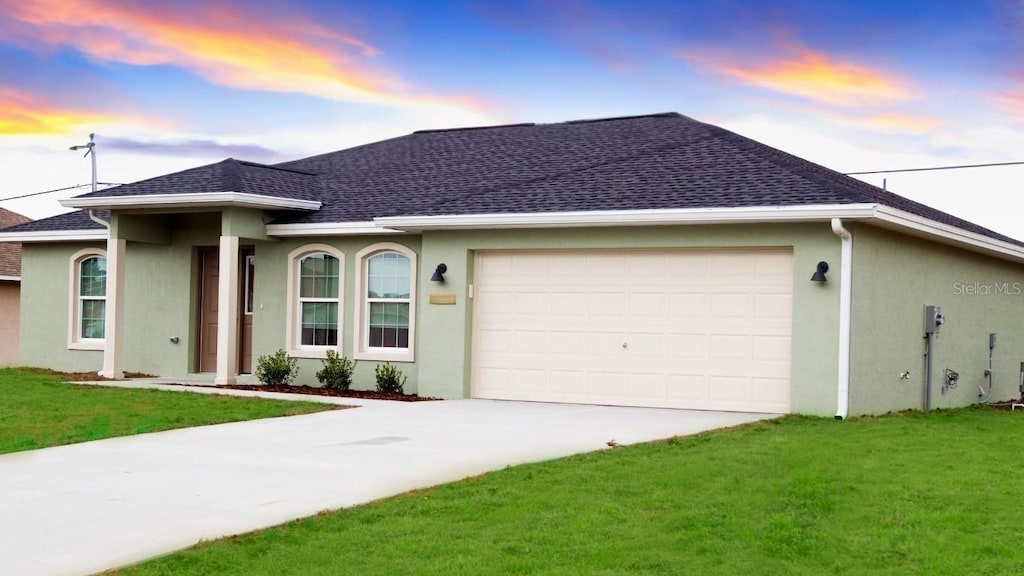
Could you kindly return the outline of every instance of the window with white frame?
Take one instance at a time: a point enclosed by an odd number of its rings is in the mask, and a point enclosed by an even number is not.
[[[343,315],[341,309],[344,279],[343,269],[344,257],[338,250],[326,245],[310,245],[293,251],[289,257],[289,284],[288,345],[289,353],[295,356],[320,357],[328,350],[337,350],[341,339]]]
[[[391,243],[383,243],[366,248],[359,253],[359,270],[357,314],[357,328],[356,357],[365,359],[413,361],[416,263],[415,253],[403,246]]]
[[[96,249],[88,249],[77,252],[71,259],[70,272],[71,280],[69,310],[69,333],[68,342],[69,348],[90,349],[102,349],[105,337],[107,260],[104,251]]]

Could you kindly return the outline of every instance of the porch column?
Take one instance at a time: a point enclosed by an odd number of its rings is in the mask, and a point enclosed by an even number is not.
[[[238,355],[238,336],[239,254],[239,236],[221,236],[219,247],[218,325],[217,332],[217,362],[215,384],[234,384],[237,379]]]
[[[125,239],[116,238],[112,229],[108,235],[106,254],[106,292],[103,367],[99,374],[104,377],[115,379],[123,378],[123,352],[124,262],[126,243]]]

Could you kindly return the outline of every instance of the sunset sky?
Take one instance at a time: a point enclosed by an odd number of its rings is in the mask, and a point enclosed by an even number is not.
[[[674,111],[721,126],[843,172],[967,164],[1024,161],[1024,0],[904,1],[663,1],[371,2],[147,1],[0,0],[0,199],[90,182],[89,161],[67,149],[96,133],[100,182],[125,183],[231,157],[261,162],[277,162],[427,129],[519,122],[545,122]],[[980,169],[860,176],[867,181],[931,205],[1024,240],[1024,221],[1016,210],[1024,189],[1024,165]],[[63,212],[56,200],[88,190],[84,189],[2,202],[0,206],[37,218]]]

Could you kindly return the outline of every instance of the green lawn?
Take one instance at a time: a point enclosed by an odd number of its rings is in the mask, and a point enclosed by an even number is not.
[[[152,390],[73,385],[61,382],[58,377],[40,370],[0,368],[0,454],[119,436],[201,425],[307,413],[335,408],[329,405],[309,402],[292,402]]]
[[[1024,574],[1024,459],[1017,447],[1024,441],[1024,414],[977,409],[837,421],[795,417],[655,444],[621,448],[546,463],[527,465],[353,509],[326,514],[240,537],[210,543],[114,573],[124,575],[309,575],[658,574],[778,575],[783,574]]]

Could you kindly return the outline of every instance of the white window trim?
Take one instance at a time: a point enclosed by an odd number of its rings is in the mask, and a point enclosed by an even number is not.
[[[287,298],[286,315],[286,349],[289,357],[325,359],[327,350],[333,350],[341,354],[344,331],[345,258],[343,253],[335,247],[325,244],[310,244],[299,247],[288,254]],[[327,254],[339,260],[339,289],[337,301],[338,307],[338,337],[336,346],[313,346],[301,344],[301,316],[299,312],[299,284],[300,280],[299,263],[305,257],[317,253]]]
[[[417,312],[416,303],[416,296],[418,289],[417,254],[408,247],[396,243],[384,242],[368,246],[356,254],[355,300],[354,323],[353,358],[359,360],[402,362],[413,362],[415,358],[414,352],[416,331],[415,330]],[[369,316],[366,310],[368,302],[365,292],[367,269],[369,259],[383,252],[397,252],[410,259],[409,335],[409,348],[374,348],[368,346]]]
[[[104,350],[105,339],[86,339],[79,336],[81,312],[80,303],[80,266],[83,261],[92,257],[98,257],[107,258],[106,250],[98,248],[85,248],[74,253],[69,260],[69,287],[67,348],[73,350]]]

